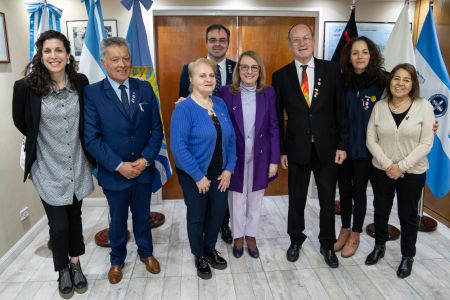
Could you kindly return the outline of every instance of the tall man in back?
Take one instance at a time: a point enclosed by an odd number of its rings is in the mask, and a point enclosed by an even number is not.
[[[213,93],[214,96],[220,90],[221,86],[232,84],[232,75],[236,62],[225,58],[229,46],[230,38],[230,30],[221,24],[212,24],[206,28],[206,48],[208,53],[207,58],[213,60],[217,63],[216,76],[216,86]],[[190,93],[189,89],[190,83],[188,72],[188,64],[183,66],[179,84],[179,97],[187,97]],[[220,232],[223,240],[227,243],[231,243],[233,240],[231,230],[229,226],[230,215],[228,208],[223,220]]]
[[[313,57],[314,49],[314,34],[310,27],[303,24],[299,24],[292,27],[288,33],[289,48],[294,57],[294,61],[278,70],[273,74],[272,83],[276,91],[279,117],[281,149],[281,163],[283,168],[288,168],[288,188],[289,198],[288,221],[288,233],[292,242],[287,252],[287,259],[292,262],[298,259],[301,246],[307,236],[303,232],[305,228],[304,213],[310,176],[312,171],[316,180],[320,205],[320,252],[324,257],[326,263],[333,268],[338,267],[338,260],[333,249],[335,237],[334,196],[335,197],[337,164],[341,164],[346,159],[347,135],[347,125],[344,94],[339,65]],[[285,112],[287,116],[287,126],[285,127]]]
[[[132,211],[133,231],[141,261],[145,264],[148,271],[152,273],[160,273],[160,264],[153,255],[153,248],[151,230],[149,221],[151,192],[152,183],[155,171],[154,161],[161,147],[163,135],[161,121],[156,98],[152,88],[148,82],[130,78],[131,62],[129,48],[125,39],[117,37],[104,39],[101,43],[101,61],[108,74],[105,79],[85,88],[85,107],[84,120],[86,149],[97,160],[98,168],[98,181],[106,196],[109,205],[111,217],[109,231],[109,237],[111,249],[110,256],[111,267],[108,273],[108,279],[112,284],[117,283],[122,279],[122,270],[127,253],[126,245],[127,241],[127,230],[128,208]]]

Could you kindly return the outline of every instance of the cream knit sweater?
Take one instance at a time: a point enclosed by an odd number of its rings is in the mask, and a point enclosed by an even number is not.
[[[415,174],[425,173],[429,166],[427,156],[431,149],[434,137],[432,127],[435,119],[432,106],[425,98],[419,98],[413,101],[409,111],[397,129],[397,127],[388,105],[387,99],[378,102],[374,107],[368,124],[366,145],[373,156],[372,164],[378,169],[385,170],[392,164],[398,163],[399,167],[403,172]]]

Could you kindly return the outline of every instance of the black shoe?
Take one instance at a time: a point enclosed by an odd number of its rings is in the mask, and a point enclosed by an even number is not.
[[[288,261],[293,262],[297,261],[299,257],[299,253],[302,246],[303,245],[299,242],[291,242],[291,243],[286,253],[286,257]]]
[[[404,278],[408,277],[411,273],[414,260],[412,257],[402,257],[402,259],[397,271],[397,276],[400,278]]]
[[[76,264],[70,263],[70,268],[72,280],[75,292],[81,294],[86,292],[88,288],[88,283],[86,278],[82,271],[79,260]]]
[[[208,259],[204,256],[195,256],[195,265],[197,269],[197,275],[202,279],[206,280],[211,278],[212,276],[211,270],[208,264]]]
[[[72,297],[74,293],[74,290],[70,272],[68,267],[67,267],[60,271],[59,270],[59,274],[58,283],[59,281],[58,287],[60,296],[65,299],[68,299]]]
[[[328,249],[328,250],[321,248],[320,247],[320,252],[323,256],[326,263],[330,268],[336,268],[339,266],[339,262],[334,250],[332,249]]]
[[[221,226],[221,230],[220,231],[222,240],[227,243],[230,244],[232,243],[233,239],[231,230],[227,223]]]
[[[377,263],[379,259],[384,257],[385,253],[385,245],[375,245],[374,249],[367,257],[365,263],[367,265],[373,265]]]
[[[209,263],[213,268],[222,270],[226,268],[227,266],[227,262],[224,258],[220,256],[218,251],[214,249],[213,250],[207,251],[205,249],[205,255],[204,255],[208,260]]]

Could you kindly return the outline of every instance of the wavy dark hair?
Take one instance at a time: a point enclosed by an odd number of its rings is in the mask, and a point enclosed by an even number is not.
[[[44,31],[35,43],[36,53],[25,68],[24,73],[28,86],[39,96],[45,96],[49,94],[51,89],[51,86],[56,83],[51,77],[49,72],[42,61],[42,54],[44,42],[51,39],[57,39],[62,42],[69,56],[70,63],[65,65],[65,71],[68,76],[68,79],[71,84],[74,84],[77,77],[78,66],[74,58],[70,53],[71,49],[69,40],[60,32],[52,30]]]
[[[352,75],[354,71],[353,65],[351,64],[350,60],[352,45],[356,42],[360,41],[365,42],[368,48],[370,55],[370,59],[367,68],[367,72],[368,76],[372,77],[376,77],[379,83],[384,87],[386,83],[387,73],[384,68],[384,59],[377,45],[373,41],[368,38],[364,36],[360,36],[352,39],[343,49],[341,53],[340,60],[340,65],[342,70],[344,83],[347,86],[351,85]]]
[[[401,69],[405,70],[411,77],[412,83],[412,87],[410,92],[409,93],[409,97],[410,95],[412,102],[420,97],[420,86],[417,74],[417,72],[414,66],[408,63],[401,63],[403,64],[399,64],[393,68],[387,79],[386,91],[387,95],[389,101],[391,101],[393,97],[393,95],[390,88],[390,85],[394,77],[396,72]]]

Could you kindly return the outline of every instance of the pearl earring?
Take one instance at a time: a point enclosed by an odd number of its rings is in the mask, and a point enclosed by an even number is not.
[[[70,58],[67,59],[67,64],[70,64]]]

